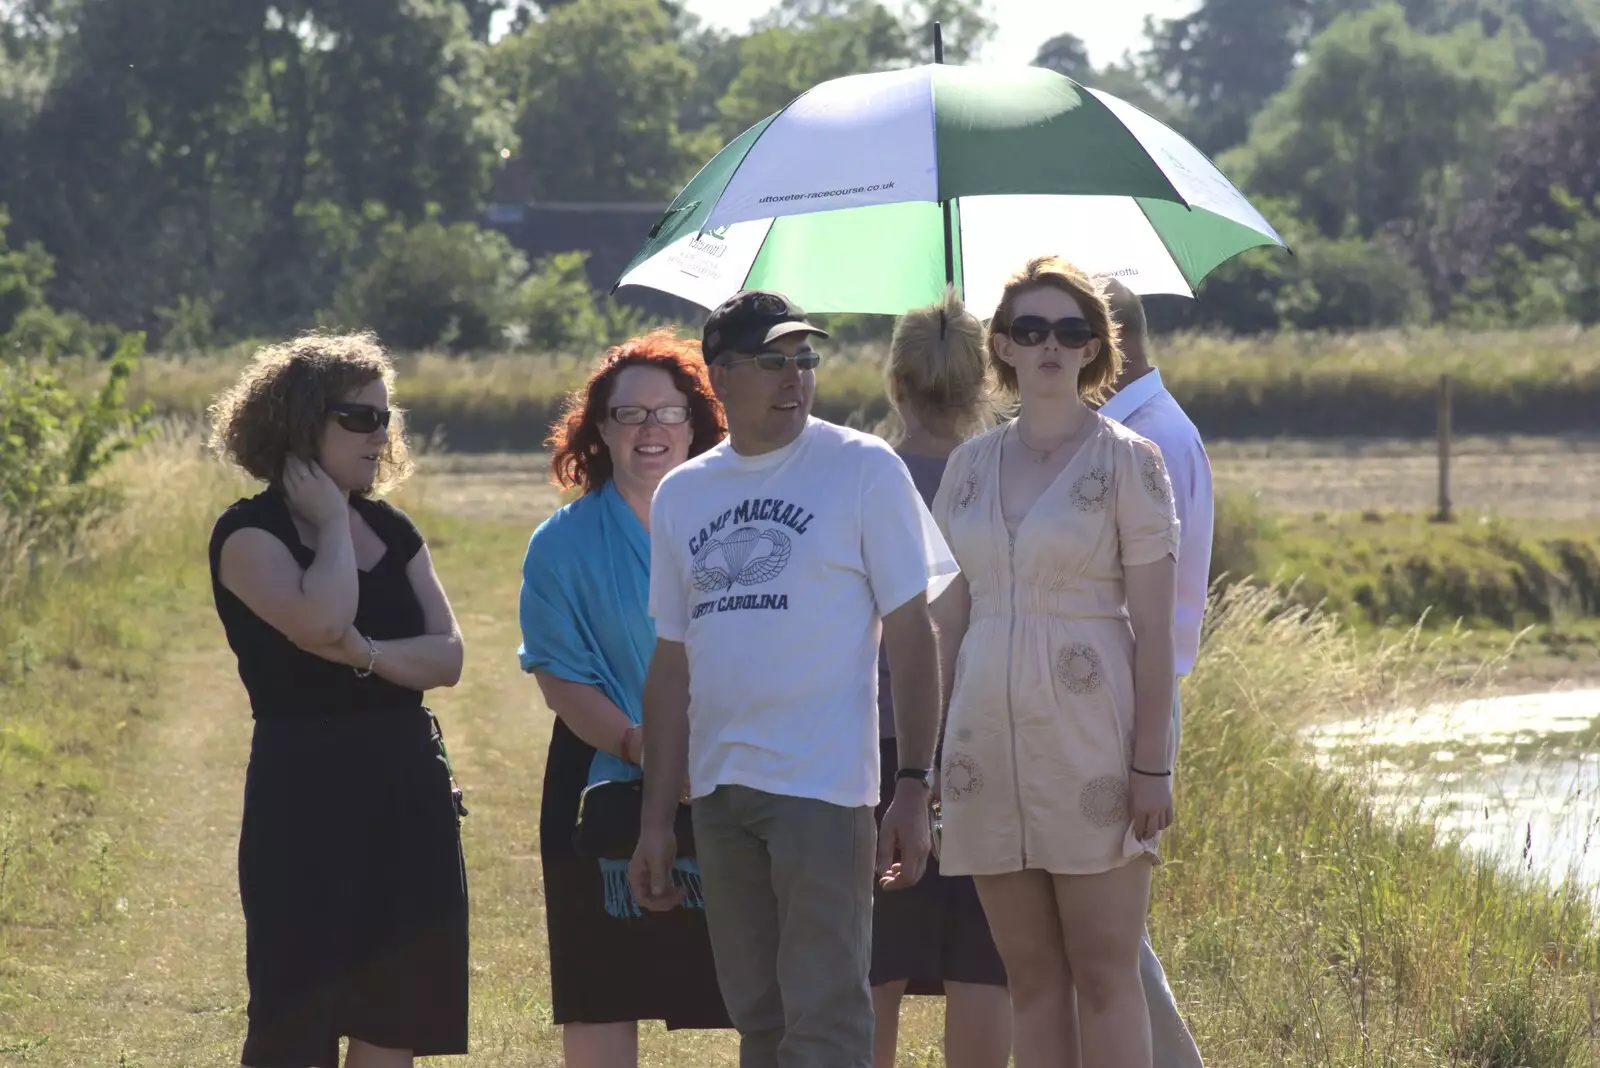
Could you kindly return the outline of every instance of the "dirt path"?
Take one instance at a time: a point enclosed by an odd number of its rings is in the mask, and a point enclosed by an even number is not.
[[[250,721],[239,713],[238,679],[208,620],[199,617],[173,634],[160,703],[140,747],[144,759],[120,766],[107,775],[108,823],[127,877],[125,895],[108,922],[96,925],[35,967],[28,983],[42,996],[35,1012],[22,1013],[22,1034],[49,1038],[17,1059],[30,1064],[80,1066],[236,1064],[244,1011],[243,922],[239,912],[234,857]]]

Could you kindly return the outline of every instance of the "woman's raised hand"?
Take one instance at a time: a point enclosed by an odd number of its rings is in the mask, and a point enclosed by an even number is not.
[[[348,497],[316,462],[291,457],[286,461],[283,479],[284,489],[290,503],[306,520],[319,527],[347,519]]]

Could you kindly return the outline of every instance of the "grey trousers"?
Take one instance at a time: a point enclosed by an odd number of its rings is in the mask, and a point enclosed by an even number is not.
[[[848,808],[813,800],[771,794],[739,786],[724,786],[692,803],[696,852],[702,876],[708,925],[719,986],[731,1019],[741,1038],[740,1068],[872,1068],[874,1017],[869,983],[872,901],[877,833],[872,806]]]
[[[1150,944],[1147,930],[1141,945],[1140,968],[1151,1024],[1153,1068],[1202,1068],[1202,1060],[1195,1042],[1179,1010],[1161,964]],[[1174,766],[1181,736],[1181,708],[1177,688],[1175,683],[1170,766]]]

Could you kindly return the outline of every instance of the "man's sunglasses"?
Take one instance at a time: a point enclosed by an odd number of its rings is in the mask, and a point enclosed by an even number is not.
[[[387,428],[390,424],[391,410],[387,408],[379,408],[373,405],[340,403],[330,406],[328,411],[343,429],[358,434],[371,434],[382,428]]]
[[[1012,341],[1024,347],[1035,347],[1043,344],[1052,332],[1061,346],[1071,349],[1082,349],[1095,337],[1093,327],[1082,317],[1069,317],[1052,322],[1040,316],[1024,315],[1013,320],[1007,332]]]
[[[635,405],[612,406],[608,411],[611,419],[622,425],[642,425],[653,414],[657,423],[661,425],[681,425],[689,420],[691,412],[689,406],[671,405],[652,409]]]
[[[811,370],[819,365],[821,357],[815,350],[808,348],[790,356],[776,350],[769,350],[749,356],[741,356],[722,361],[727,365],[752,361],[763,371],[781,371],[791,359],[799,370]]]

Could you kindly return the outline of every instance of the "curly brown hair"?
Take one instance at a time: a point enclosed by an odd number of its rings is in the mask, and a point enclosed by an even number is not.
[[[208,409],[211,425],[209,444],[213,450],[257,479],[274,485],[281,480],[287,458],[314,459],[326,430],[328,408],[380,378],[392,391],[395,375],[393,363],[371,332],[333,336],[314,332],[258,350],[235,384],[216,397]],[[365,495],[377,497],[399,485],[414,470],[404,435],[404,412],[392,406],[388,440],[380,455],[377,476]]]
[[[614,475],[614,463],[601,435],[615,381],[625,368],[637,365],[652,366],[670,373],[677,388],[688,398],[692,434],[688,456],[697,456],[721,442],[727,431],[722,407],[712,391],[699,340],[679,338],[671,328],[661,328],[631,339],[606,351],[584,387],[569,394],[562,415],[553,426],[545,444],[552,450],[551,471],[553,482],[563,490],[578,488],[585,494],[600,490]]]
[[[989,352],[991,364],[1002,390],[1014,398],[1018,395],[1019,387],[1015,369],[999,358],[995,343],[996,338],[1007,334],[1011,327],[1016,300],[1022,293],[1041,288],[1055,288],[1072,296],[1101,344],[1097,356],[1080,370],[1078,381],[1078,392],[1087,403],[1099,403],[1106,398],[1121,372],[1123,362],[1120,325],[1112,313],[1104,286],[1086,273],[1058,255],[1036,256],[1008,279],[996,311],[989,324]]]

